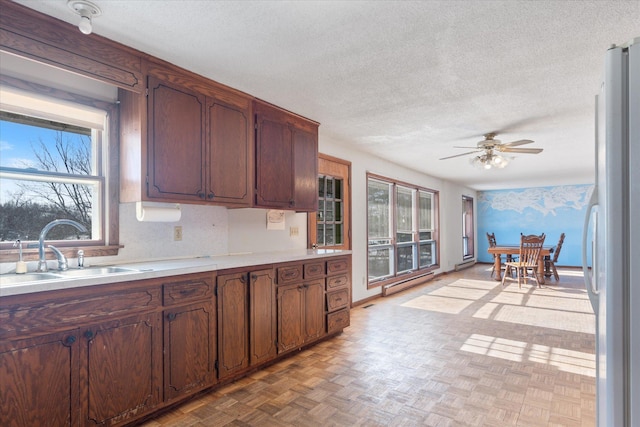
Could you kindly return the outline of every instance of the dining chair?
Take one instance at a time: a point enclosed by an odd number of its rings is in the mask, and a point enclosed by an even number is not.
[[[495,235],[495,233],[490,233],[486,232],[487,236],[489,247],[494,247],[497,245]],[[495,258],[501,255],[495,254],[493,255],[494,259],[494,262],[492,266],[492,270],[490,278],[491,277],[493,277],[495,273]]]
[[[565,237],[565,233],[562,233],[560,236],[557,246],[556,246],[553,254],[553,258],[552,258],[547,261],[556,281],[559,281],[559,275],[556,268],[555,263],[557,262]]]
[[[497,246],[497,242],[496,240],[495,233],[490,233],[486,232],[487,236],[489,247],[493,247]],[[491,276],[492,278],[495,274],[495,261],[496,257],[500,257],[502,256],[498,254],[494,254],[494,262],[492,266],[492,270],[490,278]],[[510,254],[506,254],[506,260],[509,261],[513,261],[514,257]],[[502,258],[500,261],[501,269],[503,269],[502,264]]]
[[[506,262],[505,265],[506,270],[502,280],[502,286],[504,287],[506,278],[513,269],[516,271],[519,288],[521,288],[523,278],[527,284],[530,271],[538,286],[539,289],[541,286],[537,276],[538,264],[540,261],[540,255],[545,239],[545,233],[539,235],[521,235],[519,258],[517,261]]]

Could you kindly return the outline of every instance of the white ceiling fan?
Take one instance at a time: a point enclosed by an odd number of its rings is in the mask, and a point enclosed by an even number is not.
[[[457,146],[454,148],[467,148],[475,150],[463,153],[442,158],[439,160],[444,160],[464,156],[471,154],[481,153],[471,159],[471,163],[483,169],[502,168],[508,164],[511,158],[500,154],[501,153],[511,153],[538,154],[544,150],[541,148],[522,148],[518,146],[533,143],[534,141],[525,139],[503,143],[499,140],[495,139],[496,133],[489,133],[484,135],[485,139],[477,143],[477,147],[465,147]]]

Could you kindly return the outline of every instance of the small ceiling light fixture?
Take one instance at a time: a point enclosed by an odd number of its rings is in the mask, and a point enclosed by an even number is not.
[[[99,7],[88,1],[84,0],[69,0],[67,3],[68,7],[77,14],[80,15],[80,19],[78,27],[81,32],[85,34],[91,34],[92,30],[92,18],[99,16],[103,13],[102,12]]]

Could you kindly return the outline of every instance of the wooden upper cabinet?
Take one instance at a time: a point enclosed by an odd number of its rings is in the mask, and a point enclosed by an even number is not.
[[[200,200],[213,197],[205,188],[205,145],[204,141],[205,121],[204,113],[205,97],[187,89],[149,76],[148,108],[148,196],[152,198],[188,200]]]
[[[148,75],[147,97],[124,91],[119,92],[121,111],[121,202],[127,202],[144,200],[204,204],[214,204],[235,207],[251,207],[253,191],[253,134],[251,130],[253,120],[251,97],[176,67],[149,62],[147,71]]]
[[[207,187],[214,201],[227,203],[231,205],[248,206],[252,203],[253,173],[253,158],[251,149],[253,140],[251,130],[252,119],[250,109],[250,102],[246,99],[237,99],[235,103],[227,102],[221,99],[207,98],[207,137],[209,152],[207,174],[208,172]]]
[[[274,208],[301,211],[317,211],[317,188],[318,124],[263,102],[257,101],[253,104],[256,119],[256,207]]]

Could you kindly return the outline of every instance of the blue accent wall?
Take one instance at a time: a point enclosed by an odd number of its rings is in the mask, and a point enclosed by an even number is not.
[[[545,245],[556,245],[561,233],[567,234],[557,263],[558,266],[582,266],[582,233],[587,207],[594,185],[573,185],[569,186],[558,186],[478,192],[478,262],[492,262],[492,256],[487,253],[488,245],[486,233],[495,233],[497,244],[519,244],[521,234],[546,234]]]

